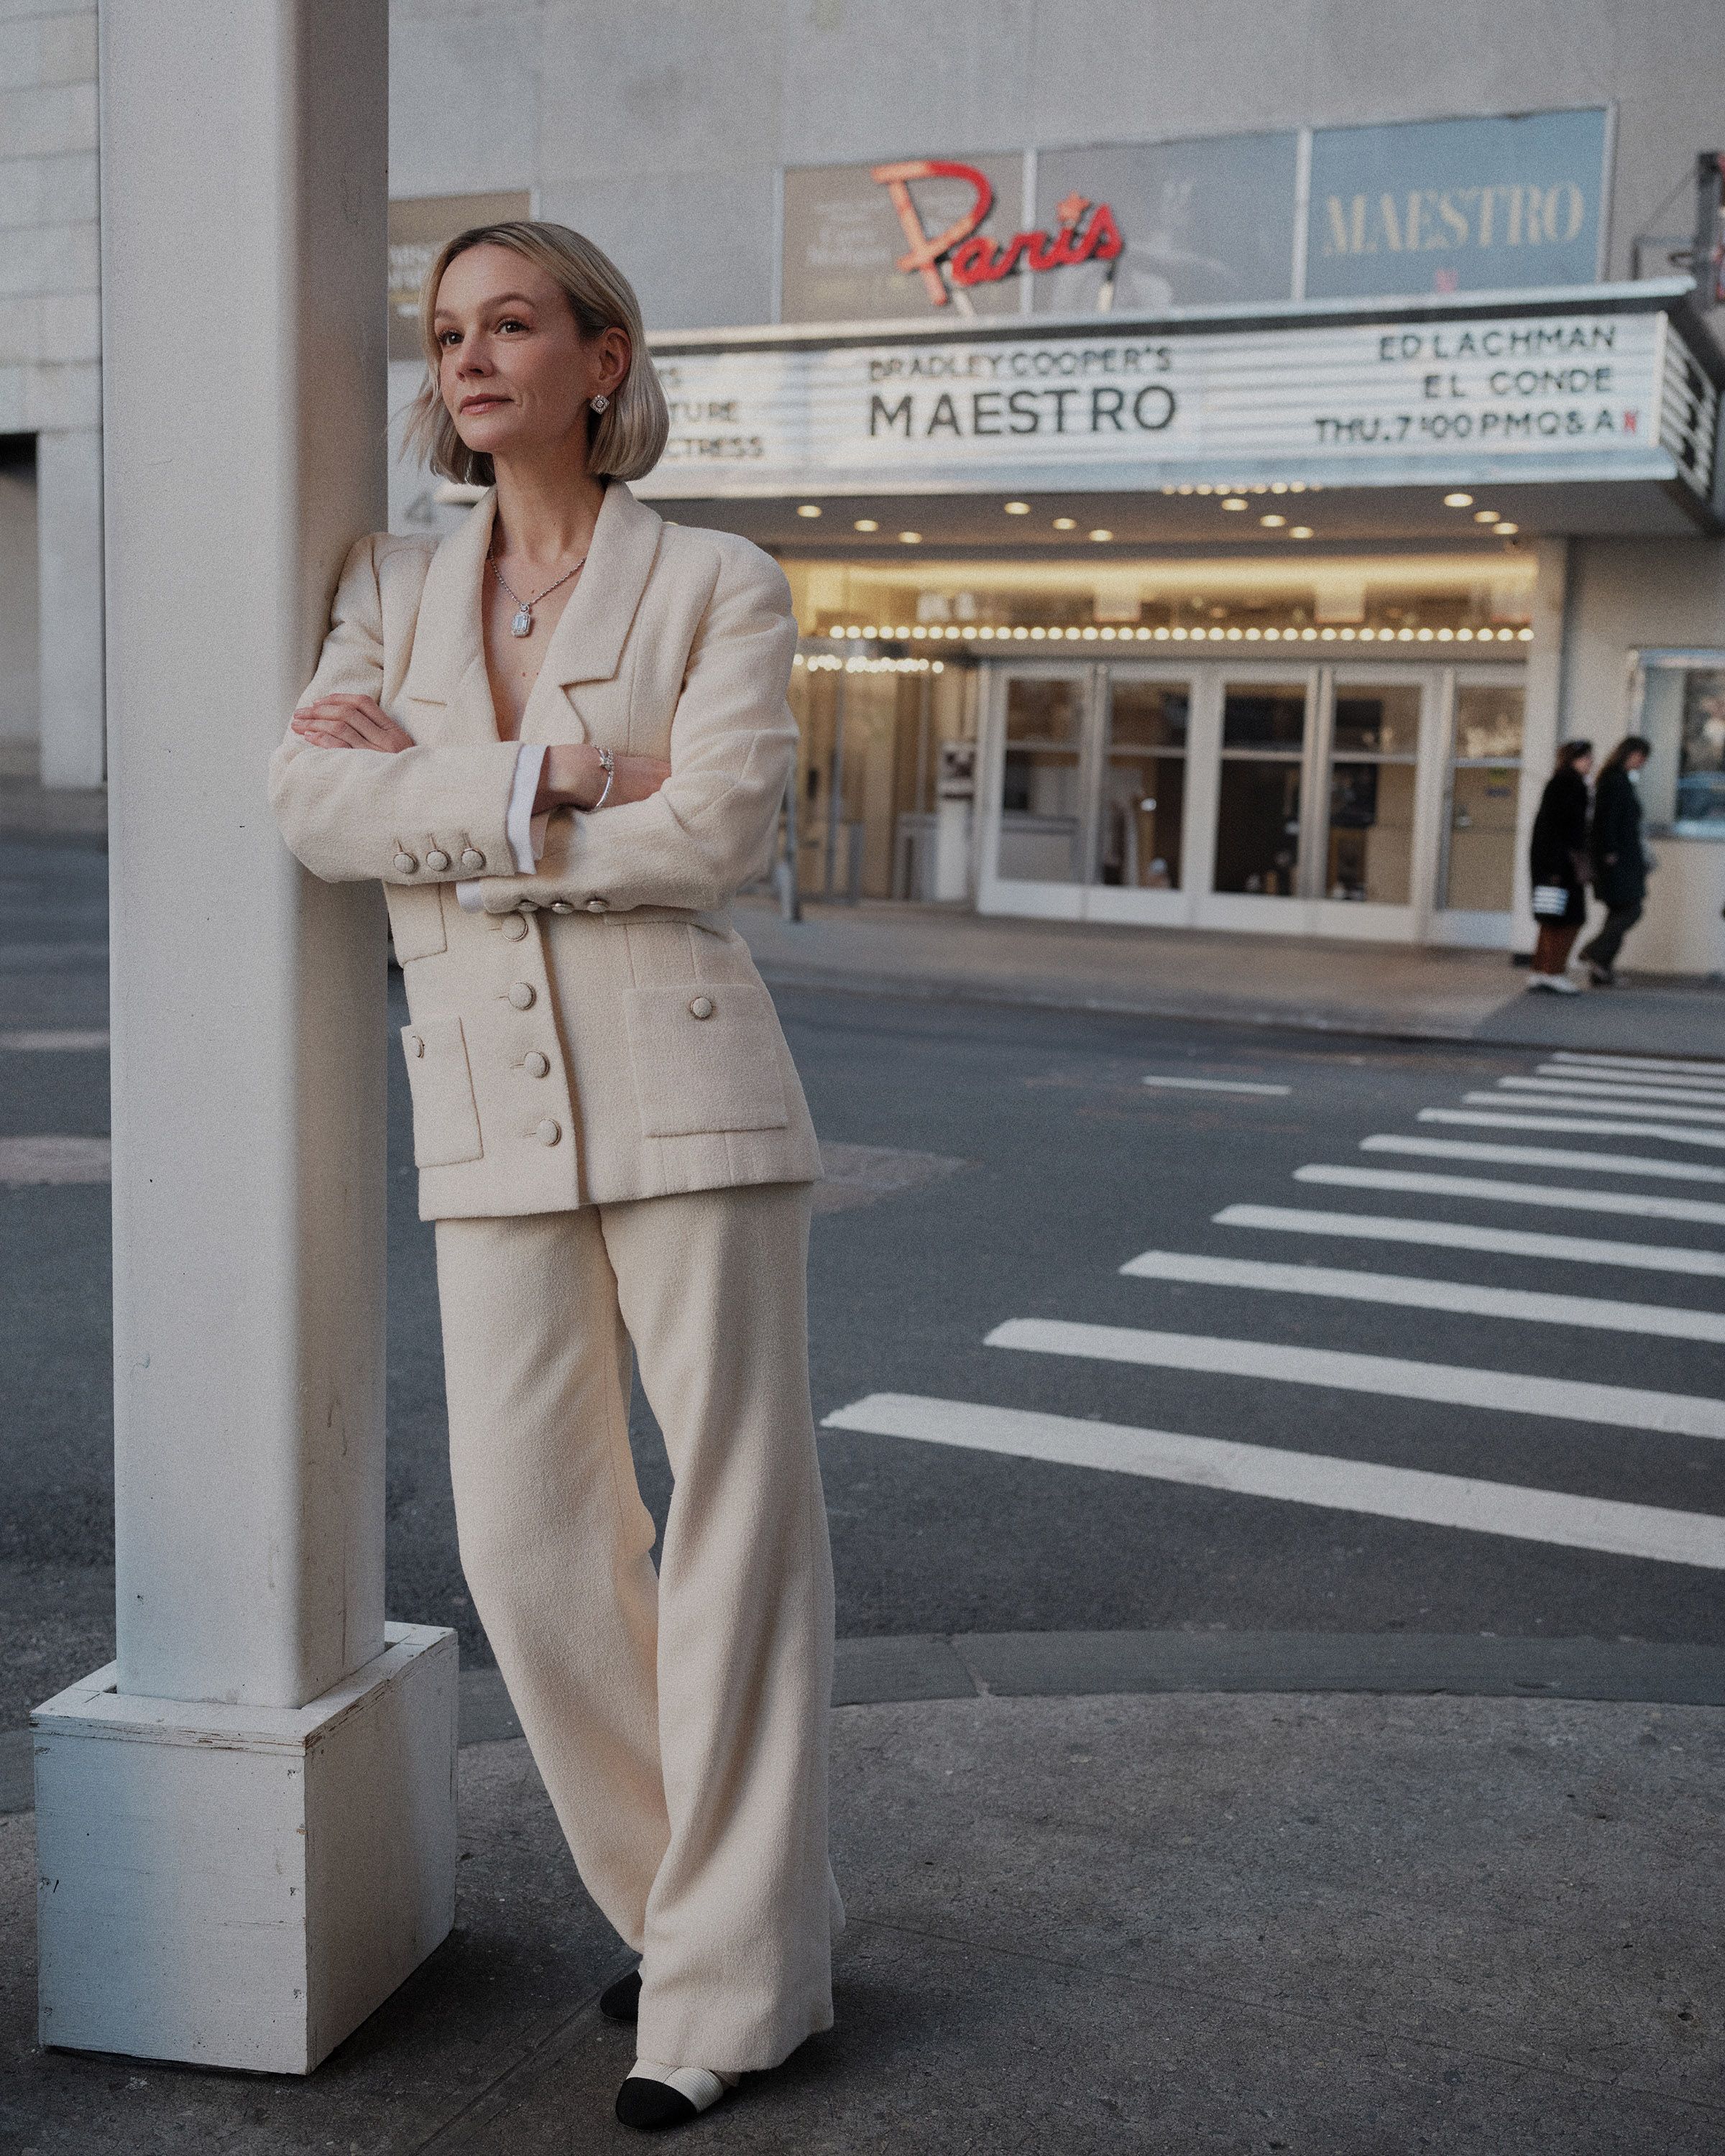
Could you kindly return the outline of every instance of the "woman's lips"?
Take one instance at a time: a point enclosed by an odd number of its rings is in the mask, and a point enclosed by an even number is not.
[[[479,412],[499,407],[506,401],[500,398],[486,396],[472,398],[464,400],[459,408],[463,413]]]

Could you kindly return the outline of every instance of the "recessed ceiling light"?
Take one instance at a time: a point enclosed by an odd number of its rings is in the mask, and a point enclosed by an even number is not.
[[[909,545],[922,543],[922,535],[919,532],[912,531],[903,531],[897,535],[901,542]]]
[[[1494,528],[1499,536],[1513,536],[1518,532],[1518,525],[1514,522],[1507,521],[1500,521]]]
[[[1473,506],[1474,498],[1471,494],[1462,491],[1448,493],[1444,498],[1444,506],[1453,508],[1466,508]]]
[[[821,508],[819,505],[805,503],[798,506],[797,513],[800,517],[812,519],[819,517],[823,512]]]
[[[869,518],[865,518],[855,521],[854,529],[860,532],[870,533],[876,531],[880,528],[877,521]]]
[[[1114,536],[1111,531],[1105,528],[1099,528],[1090,531],[1087,536],[1091,541],[1102,542],[1111,541]]]
[[[1025,515],[1030,513],[1030,505],[1022,501],[1011,501],[1004,505],[1004,513],[1014,516]]]
[[[1268,528],[1279,528],[1286,526],[1286,519],[1280,514],[1267,514],[1261,516],[1260,520],[1260,525]]]
[[[1244,498],[1235,495],[1224,500],[1221,505],[1224,510],[1233,511],[1244,511],[1249,506]]]
[[[1483,510],[1475,511],[1474,521],[1482,523],[1495,523],[1499,521],[1501,513],[1491,510]]]
[[[1291,529],[1290,536],[1296,539],[1310,539],[1314,536],[1312,528],[1303,526],[1296,526]]]
[[[1064,516],[1053,519],[1053,528],[1058,531],[1070,531],[1076,528],[1076,521],[1070,516]]]

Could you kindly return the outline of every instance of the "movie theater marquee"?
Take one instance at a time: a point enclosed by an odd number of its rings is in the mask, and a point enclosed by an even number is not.
[[[828,343],[653,340],[673,419],[665,462],[641,490],[658,495],[766,496],[804,490],[937,492],[1053,486],[1133,490],[1185,480],[1289,476],[1339,485],[1420,484],[1459,477],[1683,479],[1700,495],[1710,492],[1717,395],[1664,313],[1578,311],[1574,313],[1227,329],[1160,336],[1126,325],[1070,336],[1006,336]]]

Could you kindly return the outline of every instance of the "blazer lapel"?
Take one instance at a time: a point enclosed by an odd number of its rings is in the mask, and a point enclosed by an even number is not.
[[[496,719],[485,661],[480,591],[490,546],[495,499],[495,490],[487,490],[460,525],[440,542],[430,562],[420,598],[412,654],[403,693],[417,709],[409,716],[442,741],[497,739]]]
[[[663,522],[657,513],[637,501],[624,482],[614,479],[608,482],[587,562],[555,629],[523,716],[521,739],[531,741],[566,737],[572,721],[584,739],[586,728],[565,692],[574,685],[614,680],[625,642],[653,567]]]

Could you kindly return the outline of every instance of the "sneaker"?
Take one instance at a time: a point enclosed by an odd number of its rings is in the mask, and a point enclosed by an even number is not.
[[[1552,991],[1559,986],[1559,978],[1538,972],[1530,973],[1526,986],[1527,992]]]
[[[1589,977],[1592,985],[1598,988],[1611,988],[1616,984],[1616,977],[1613,970],[1589,963],[1588,968]]]
[[[1550,990],[1559,994],[1569,995],[1581,993],[1579,984],[1566,975],[1547,976],[1547,985]]]

